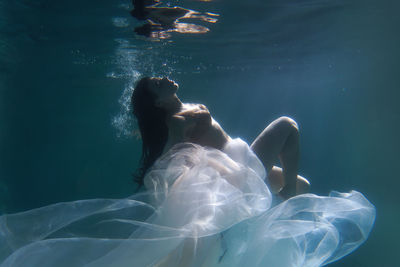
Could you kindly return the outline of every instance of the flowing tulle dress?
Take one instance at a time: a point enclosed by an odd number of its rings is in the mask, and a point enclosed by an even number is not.
[[[235,138],[221,151],[189,143],[178,144],[158,160],[145,177],[145,191],[124,199],[97,199],[60,203],[29,211],[0,217],[0,267],[39,267],[111,266],[115,267],[150,266],[263,266],[278,267],[301,266],[321,266],[341,258],[351,252],[367,239],[375,220],[375,208],[361,193],[354,191],[347,193],[334,192],[325,197],[312,194],[301,195],[280,202],[270,192],[264,180],[266,176],[263,166],[245,142]]]

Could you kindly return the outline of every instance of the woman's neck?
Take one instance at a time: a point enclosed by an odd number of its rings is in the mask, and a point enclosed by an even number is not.
[[[168,112],[168,117],[172,117],[174,115],[179,112],[181,112],[184,107],[184,105],[178,97],[177,97],[171,102],[170,107]]]

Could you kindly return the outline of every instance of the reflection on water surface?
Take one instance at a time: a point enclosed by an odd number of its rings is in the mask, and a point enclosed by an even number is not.
[[[132,0],[134,9],[130,12],[132,16],[139,20],[144,20],[147,22],[143,25],[135,28],[135,32],[140,35],[156,39],[166,39],[170,37],[172,32],[196,34],[206,33],[210,30],[205,26],[192,23],[181,22],[182,20],[193,19],[199,20],[204,22],[215,23],[218,21],[218,14],[207,12],[203,13],[177,6],[173,7],[159,7],[163,3],[158,0]]]

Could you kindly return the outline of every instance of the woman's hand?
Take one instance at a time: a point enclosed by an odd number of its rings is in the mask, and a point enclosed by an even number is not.
[[[196,140],[202,136],[211,126],[212,122],[212,119],[210,114],[207,108],[203,105],[194,105],[193,108],[187,110],[176,114],[176,115],[181,116],[183,116],[188,122],[191,126],[186,129],[185,136],[189,138],[189,140],[192,139]]]
[[[207,108],[203,105],[199,104],[200,105],[190,105],[190,109],[185,110],[175,114],[175,116],[181,116],[185,118],[185,119],[189,121],[193,120],[198,124],[211,124],[211,116]]]
[[[192,139],[196,139],[202,136],[209,128],[211,126],[212,120],[211,116],[207,108],[203,105],[188,105],[187,109],[173,115],[170,122],[170,128],[173,132],[173,135],[177,137],[183,141],[192,141]]]

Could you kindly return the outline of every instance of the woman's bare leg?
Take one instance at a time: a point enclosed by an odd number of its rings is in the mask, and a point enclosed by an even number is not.
[[[281,194],[287,198],[303,192],[304,188],[308,188],[309,182],[304,178],[297,175],[298,170],[299,152],[299,133],[297,123],[289,117],[280,117],[267,126],[264,130],[255,140],[252,144],[251,148],[263,163],[267,171],[270,184],[272,190],[278,190],[282,189]],[[282,164],[282,169],[273,166],[278,158]],[[296,191],[296,186],[300,189],[301,192]],[[296,185],[300,182],[299,186]]]
[[[277,194],[281,191],[285,184],[285,182],[282,168],[275,166],[273,166],[271,170],[268,172],[268,176],[270,191],[273,193]],[[299,175],[297,175],[296,190],[296,194],[301,194],[310,192],[309,191],[310,185],[309,181],[305,178]]]

